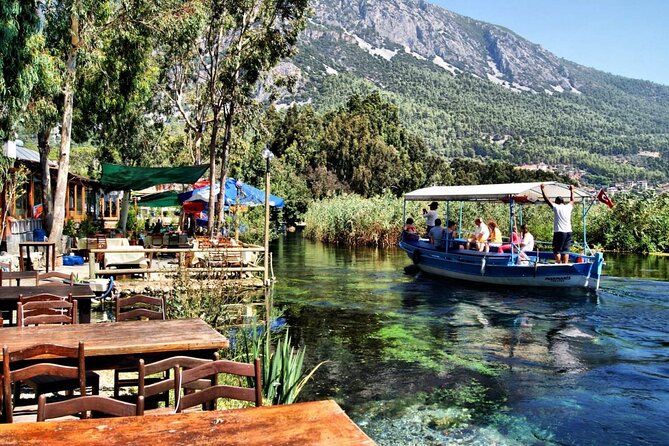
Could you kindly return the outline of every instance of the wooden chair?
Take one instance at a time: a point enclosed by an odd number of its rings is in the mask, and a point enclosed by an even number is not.
[[[186,356],[176,356],[146,364],[143,359],[139,359],[138,374],[138,396],[142,396],[147,406],[153,402],[157,402],[164,401],[165,407],[169,406],[170,391],[174,389],[174,395],[175,401],[179,391],[175,377],[178,375],[180,369],[188,369],[208,363],[212,362],[211,360]],[[213,376],[189,383],[188,391],[202,390],[215,384]],[[213,360],[214,361],[219,360],[219,354],[215,352]]]
[[[118,417],[133,416],[141,416],[144,412],[144,401],[141,395],[138,399],[136,404],[116,400],[108,397],[96,395],[92,396],[83,396],[77,397],[63,401],[47,403],[44,395],[40,395],[38,399],[37,416],[37,421],[40,422],[50,419],[73,415],[80,413],[92,412],[95,418],[99,414],[109,415]]]
[[[66,298],[49,294],[42,294],[38,295],[28,296],[19,295],[19,301],[17,305],[17,326],[60,324],[64,325],[77,323],[77,301],[72,298],[71,294]],[[51,392],[52,384],[58,380],[51,379],[49,380],[40,379],[25,383],[36,390],[36,395]],[[91,388],[93,394],[99,393],[100,376],[96,372],[88,371],[86,374],[86,380]],[[20,386],[17,386],[15,394],[16,402],[20,397]]]
[[[155,319],[162,320],[166,319],[166,297],[155,297],[143,295],[135,295],[130,297],[116,299],[116,309],[115,313],[116,321],[150,319]]]
[[[72,299],[71,293],[67,298],[47,293],[29,296],[19,295],[19,301],[17,305],[17,326],[22,326],[48,324],[77,324],[77,301]]]
[[[37,273],[36,278],[36,285],[39,286],[60,285],[67,284],[73,286],[75,281],[74,274],[72,273],[68,275],[64,273],[52,271],[52,272],[41,273]]]
[[[262,406],[262,391],[260,359],[256,358],[253,364],[224,360],[214,361],[188,369],[180,369],[178,377],[178,381],[180,389],[176,403],[176,411],[181,412],[185,409],[211,401],[215,402],[218,398],[228,398],[253,402],[258,406]],[[222,373],[250,378],[254,378],[254,387],[244,387],[221,384],[216,384],[199,391],[189,392],[189,386],[193,383],[207,377],[217,375]],[[218,375],[213,382],[218,383]]]
[[[69,347],[52,344],[41,344],[10,352],[7,346],[3,346],[3,392],[5,420],[9,423],[13,422],[13,408],[19,405],[20,388],[22,383],[27,384],[34,388],[36,396],[65,390],[70,391],[77,388],[83,396],[86,391],[86,377],[84,357],[84,345],[81,341],[77,347]],[[28,360],[37,357],[77,359],[77,366],[71,366],[45,362],[33,364],[20,368],[12,368],[12,363]],[[14,394],[15,398],[12,404],[12,383],[15,388]]]
[[[96,234],[94,240],[93,245],[94,249],[107,249],[107,242],[106,235],[102,234]],[[95,253],[95,262],[99,264],[101,268],[104,267],[104,253]],[[90,250],[90,243],[89,248]],[[89,261],[90,263],[90,258]]]
[[[166,319],[166,297],[155,297],[143,295],[136,295],[125,298],[117,297],[116,302],[115,318],[117,322],[121,321],[147,319],[162,320]],[[114,374],[114,398],[118,398],[120,393],[120,389],[126,387],[137,387],[139,384],[139,379],[134,370],[122,369],[115,369]],[[133,373],[132,377],[122,377],[121,373]]]

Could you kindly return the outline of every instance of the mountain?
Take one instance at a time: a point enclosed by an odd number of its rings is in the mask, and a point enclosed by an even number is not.
[[[410,129],[424,138],[431,150],[449,157],[474,157],[500,159],[518,164],[545,163],[591,183],[610,183],[614,181],[636,179],[666,182],[669,177],[669,87],[609,74],[562,59],[507,29],[459,15],[421,0],[315,0],[312,4],[314,13],[300,41],[299,52],[291,62],[299,73],[298,90],[284,99],[285,103],[311,103],[317,110],[327,111],[342,105],[350,95],[380,91],[399,106],[402,119]]]

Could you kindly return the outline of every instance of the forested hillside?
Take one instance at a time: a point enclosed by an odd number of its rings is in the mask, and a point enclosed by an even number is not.
[[[292,60],[301,70],[300,88],[285,101],[311,102],[317,111],[330,111],[344,103],[350,95],[378,91],[399,106],[401,120],[409,129],[422,137],[433,152],[448,157],[472,157],[497,159],[516,164],[544,162],[553,165],[566,165],[587,171],[581,181],[597,184],[626,179],[646,179],[656,182],[666,182],[669,174],[669,87],[607,74],[560,59],[507,30],[458,16],[422,2],[385,0],[356,2],[367,9],[354,9],[338,1],[316,1],[316,15],[302,39],[299,54]],[[450,40],[433,46],[426,43],[431,39],[441,39],[445,31],[467,33],[472,38],[487,41],[467,53],[453,55],[449,50]],[[409,28],[409,34],[417,33],[413,40],[406,37],[401,30],[388,31],[381,23],[381,19]],[[525,60],[525,73],[521,62],[512,66],[507,60]],[[429,18],[432,34],[420,23]],[[483,79],[486,60],[492,73]],[[375,17],[373,10],[385,12],[383,19]],[[401,19],[392,16],[397,10],[404,14]],[[516,51],[515,58],[503,56],[510,51]],[[446,31],[434,28],[443,21]],[[426,29],[410,29],[413,23]]]

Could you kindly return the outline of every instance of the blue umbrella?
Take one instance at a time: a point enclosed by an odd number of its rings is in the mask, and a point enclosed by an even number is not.
[[[265,195],[264,191],[231,178],[227,178],[225,185],[225,206],[231,206],[237,204],[249,206],[257,206],[264,205],[264,199]],[[203,201],[208,202],[210,187],[206,186],[186,193],[179,194],[178,198],[180,202],[195,201]],[[284,199],[271,194],[269,202],[270,206],[280,208],[284,207]],[[215,194],[219,193],[218,183],[215,187]]]

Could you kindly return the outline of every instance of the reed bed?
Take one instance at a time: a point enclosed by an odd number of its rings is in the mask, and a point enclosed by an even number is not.
[[[335,197],[315,202],[309,208],[304,219],[306,224],[304,235],[309,238],[332,244],[344,244],[350,246],[376,246],[385,247],[394,245],[398,243],[402,227],[403,207],[403,200],[390,196],[382,196],[370,198],[365,198],[352,194]]]

